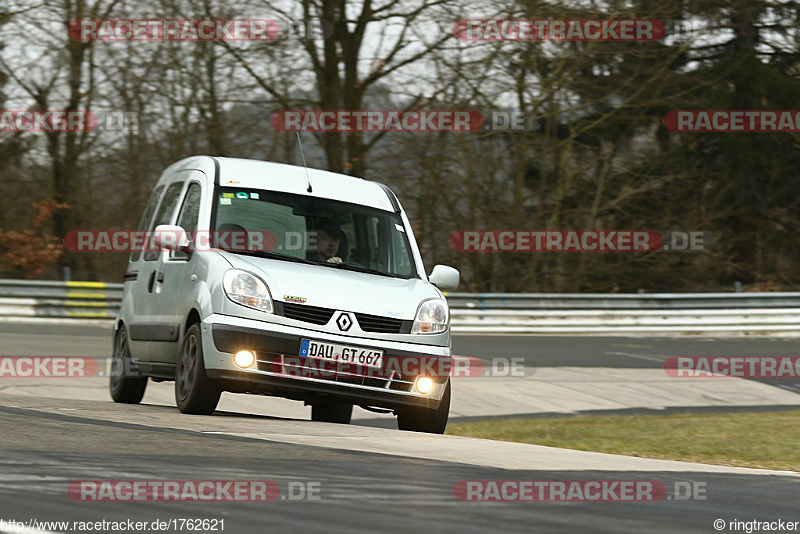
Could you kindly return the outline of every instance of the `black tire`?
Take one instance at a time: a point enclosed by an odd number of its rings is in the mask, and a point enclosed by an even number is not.
[[[451,385],[449,379],[448,381],[441,402],[437,408],[430,408],[423,405],[419,406],[402,408],[397,411],[398,428],[402,430],[431,433],[436,434],[443,434],[446,428],[449,416],[451,393]]]
[[[182,413],[200,415],[210,415],[215,411],[221,395],[221,390],[218,384],[207,377],[203,356],[202,338],[199,324],[193,324],[186,332],[176,366],[175,387],[175,397],[177,406]]]
[[[312,404],[312,412],[311,419],[315,421],[344,424],[350,424],[352,416],[353,405],[345,402],[331,401],[328,402]]]
[[[126,326],[122,324],[117,330],[115,336],[113,354],[109,379],[109,388],[112,399],[117,403],[136,404],[140,403],[144,395],[148,380],[147,376],[142,376],[132,363],[128,342]]]

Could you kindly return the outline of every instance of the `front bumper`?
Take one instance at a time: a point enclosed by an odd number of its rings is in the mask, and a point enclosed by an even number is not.
[[[406,367],[407,375],[393,371],[387,362],[412,359],[436,360],[445,359],[451,361],[451,348],[339,335],[315,330],[221,315],[212,315],[203,321],[204,361],[208,376],[221,382],[224,389],[233,392],[266,394],[310,402],[333,398],[358,405],[394,409],[401,406],[415,406],[438,407],[445,390],[447,376],[432,376],[436,385],[430,394],[424,395],[415,391],[413,386],[416,375]],[[315,363],[299,356],[302,338],[342,344],[355,345],[384,350],[384,366],[390,370],[364,374],[353,369],[358,366],[340,366],[335,372],[309,371],[305,365]],[[233,364],[231,355],[240,350],[250,350],[256,353],[257,363],[252,369],[242,370]]]

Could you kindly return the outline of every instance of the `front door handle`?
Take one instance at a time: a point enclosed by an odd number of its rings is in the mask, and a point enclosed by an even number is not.
[[[164,279],[164,270],[159,270],[151,272],[148,282],[148,286],[147,290],[149,293],[153,293],[154,284],[157,280],[159,283],[163,283]]]

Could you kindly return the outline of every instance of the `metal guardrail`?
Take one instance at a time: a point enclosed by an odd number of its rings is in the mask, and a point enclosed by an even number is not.
[[[56,318],[111,319],[117,314],[122,298],[123,284],[96,282],[75,282],[8,280],[0,280],[0,317],[32,318],[30,317]]]
[[[506,294],[458,293],[446,294],[451,307],[453,331],[459,333],[556,334],[645,333],[785,333],[800,332],[800,292],[747,293],[567,294]],[[115,316],[120,306],[123,284],[96,282],[60,282],[13,280],[0,280],[0,318],[83,319],[109,320]]]
[[[573,310],[614,310],[621,309],[648,310],[689,309],[693,310],[743,308],[800,308],[800,292],[775,292],[743,293],[647,293],[627,294],[561,294],[471,293],[454,293],[447,296],[450,306],[454,308],[472,309]]]

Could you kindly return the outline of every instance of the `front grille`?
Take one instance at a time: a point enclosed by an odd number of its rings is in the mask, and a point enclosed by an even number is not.
[[[314,324],[321,325],[327,324],[332,316],[335,310],[319,307],[283,302],[284,316],[291,319],[307,322]]]
[[[403,327],[403,321],[399,319],[365,314],[361,313],[356,313],[355,316],[362,330],[367,332],[384,333],[391,333],[393,334],[402,333]]]
[[[410,329],[411,321],[405,321],[393,318],[359,313],[355,313],[356,318],[361,329],[366,332],[395,334],[402,333],[410,333]],[[327,308],[304,305],[293,303],[283,302],[283,315],[288,318],[319,325],[324,325],[328,323],[336,310]]]

